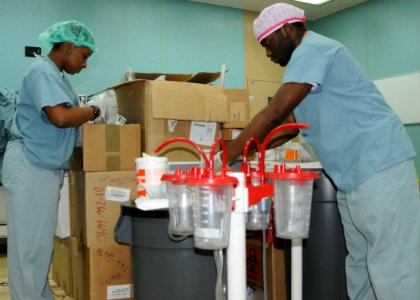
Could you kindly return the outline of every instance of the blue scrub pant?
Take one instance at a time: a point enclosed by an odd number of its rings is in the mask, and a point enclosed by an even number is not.
[[[351,300],[403,300],[420,299],[420,200],[416,172],[413,160],[407,160],[377,174],[364,182],[353,191],[346,194],[341,192],[337,193],[338,206],[343,226],[348,253],[346,260],[346,270],[348,294]]]
[[[20,140],[13,140],[8,143],[4,159],[3,170],[3,182],[5,189],[7,212],[8,238],[7,248],[8,270],[8,276],[11,299],[16,300],[55,300],[48,282],[48,275],[52,257],[54,240],[57,218],[58,205],[64,172],[60,170],[50,170],[37,167],[27,160]]]

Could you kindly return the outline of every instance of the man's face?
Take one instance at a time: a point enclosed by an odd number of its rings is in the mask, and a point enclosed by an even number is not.
[[[280,66],[285,67],[288,63],[294,50],[296,47],[292,41],[292,40],[288,38],[284,32],[284,27],[283,27],[272,33],[262,40],[261,45],[266,49],[266,56],[270,58],[272,62],[280,64]]]

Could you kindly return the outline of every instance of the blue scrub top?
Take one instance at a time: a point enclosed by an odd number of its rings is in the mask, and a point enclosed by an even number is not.
[[[304,137],[317,154],[324,168],[339,189],[345,192],[349,192],[353,190],[361,183],[379,171],[383,170],[399,162],[406,160],[415,156],[415,151],[402,123],[361,67],[352,57],[343,45],[338,42],[313,32],[309,31],[295,50],[289,62],[283,79],[283,83],[291,82],[316,84],[314,89],[298,106],[294,112],[297,121],[310,124],[310,128],[301,130]]]
[[[64,75],[50,59],[46,57],[36,57],[34,62],[31,64],[24,77],[20,97],[17,101],[16,106],[16,111],[11,131],[13,136],[23,141],[24,152],[27,158],[37,166],[49,169],[65,169],[69,167],[69,161],[74,149],[76,138],[76,128],[60,128],[52,124],[42,109],[47,106],[55,106],[59,104],[64,104],[68,106],[78,106],[77,97]]]

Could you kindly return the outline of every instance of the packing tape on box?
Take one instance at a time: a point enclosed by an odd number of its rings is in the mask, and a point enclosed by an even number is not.
[[[106,166],[107,170],[116,171],[120,170],[121,164],[121,159],[119,154],[120,150],[120,128],[119,124],[114,126],[105,126],[105,147],[106,153],[117,152],[117,154],[110,154],[106,156]]]
[[[116,125],[112,126],[105,126],[105,142],[106,152],[119,152],[120,150],[120,127],[119,125]]]

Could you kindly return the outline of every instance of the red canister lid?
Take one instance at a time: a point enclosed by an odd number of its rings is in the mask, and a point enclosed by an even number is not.
[[[266,173],[266,176],[269,178],[281,180],[313,180],[319,178],[319,174],[313,171],[303,171],[299,165],[293,168],[286,168],[286,163],[281,163],[283,164],[275,165],[274,167],[274,171],[269,173]]]
[[[204,170],[208,172],[199,172],[193,176],[190,177],[186,179],[186,184],[189,185],[211,186],[233,185],[234,185],[235,187],[238,182],[238,181],[235,177],[227,176],[223,171],[221,175],[216,175],[209,171],[204,169]]]
[[[199,173],[201,168],[191,167],[188,171],[184,171],[179,168],[176,169],[174,173],[165,174],[161,176],[161,181],[171,182],[173,184],[185,184],[186,179],[190,177],[194,177],[195,175]]]

